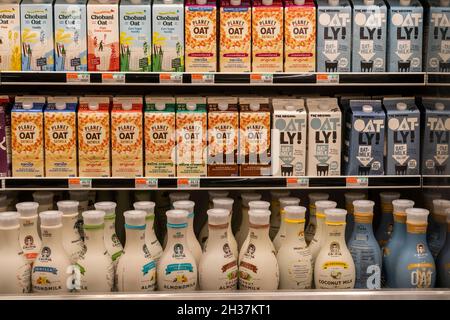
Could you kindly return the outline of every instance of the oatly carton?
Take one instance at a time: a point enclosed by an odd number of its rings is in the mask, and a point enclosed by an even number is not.
[[[421,101],[425,112],[423,119],[422,148],[422,175],[446,175],[450,174],[450,165],[448,161],[449,157],[450,133],[450,98],[441,98],[423,97]]]
[[[145,97],[144,122],[145,168],[145,176],[150,177],[174,177],[176,167],[175,144],[176,134],[175,119],[176,101],[174,96],[152,96],[150,95]]]
[[[384,175],[384,154],[385,132],[385,114],[380,100],[351,100],[349,109],[346,115],[346,123],[344,161],[346,175],[357,175],[361,176],[374,175]]]
[[[386,6],[383,0],[353,0],[353,27],[352,60],[352,72],[384,72],[386,67],[386,52],[387,30],[386,26],[387,16],[387,11]]]
[[[76,118],[76,112],[78,101],[78,97],[65,97],[60,96],[56,97],[48,97],[47,107],[44,112],[44,122],[45,132],[44,136],[45,148],[45,171],[47,177],[73,177],[77,176],[77,141]]]
[[[213,97],[207,97],[208,115],[208,176],[238,176],[238,166],[237,162],[238,142],[239,122],[238,101],[238,97]]]
[[[427,72],[450,72],[450,0],[430,0],[426,3],[429,10],[425,10],[425,40],[426,38],[425,61],[426,66],[425,68]]]
[[[113,104],[111,112],[111,142],[112,148],[111,152],[112,168],[112,177],[143,177],[143,129],[142,116],[143,102],[142,97],[117,96],[113,98]]]
[[[11,125],[12,131],[11,135],[12,157],[12,176],[17,177],[44,177],[44,135],[43,112],[46,102],[45,96],[17,96],[11,112]]]
[[[341,175],[341,148],[342,116],[336,98],[313,98],[307,99],[308,121],[308,133],[307,176],[337,176]]]
[[[307,114],[303,99],[287,98],[274,98],[272,101],[273,110],[272,151],[272,176],[304,176],[306,173],[306,159],[307,125]]]
[[[387,117],[386,161],[386,174],[391,175],[416,175],[420,174],[420,112],[415,103],[414,98],[408,98],[399,97],[395,98],[385,98],[383,102],[386,112]]]
[[[0,71],[21,71],[21,52],[20,29],[20,0],[5,0],[0,3]]]
[[[317,12],[318,19],[317,28],[317,72],[347,72],[351,71],[351,49],[352,27],[351,23],[352,9],[350,3],[346,0],[317,0],[318,7]]]
[[[4,177],[11,176],[11,100],[9,96],[0,96],[0,177]]]
[[[387,72],[422,72],[422,66],[423,17],[423,8],[421,4],[418,0],[389,0],[388,3],[389,8],[388,13],[388,31],[387,54]]]

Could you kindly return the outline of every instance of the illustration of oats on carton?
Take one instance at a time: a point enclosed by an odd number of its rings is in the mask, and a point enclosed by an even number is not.
[[[110,177],[110,159],[110,97],[88,96],[85,97],[80,97],[78,113],[78,149],[79,177]]]
[[[20,29],[20,0],[5,0],[0,3],[0,71],[21,71],[21,52]]]
[[[17,96],[11,112],[11,124],[12,132],[11,137],[12,159],[12,174],[16,177],[44,177],[44,140],[43,133],[44,129],[43,120],[43,112],[46,102],[45,96]]]
[[[197,96],[193,97],[177,97],[176,127],[177,145],[177,177],[187,177],[191,176],[200,177],[207,175],[207,125],[206,98]]]
[[[77,97],[60,97],[49,97],[46,108],[44,112],[45,140],[45,171],[47,177],[73,177],[77,176],[77,140],[76,117],[76,110],[78,103]]]
[[[9,96],[0,96],[0,177],[4,177],[11,176],[11,108],[12,104]]]
[[[113,98],[113,104],[111,114],[111,118],[112,172],[112,177],[143,177],[143,134],[142,111],[143,106],[142,97],[134,97],[118,96]]]
[[[174,96],[152,96],[150,95],[145,97],[144,122],[145,154],[145,176],[150,177],[174,177],[176,173],[175,141],[176,137],[175,117],[176,101]]]

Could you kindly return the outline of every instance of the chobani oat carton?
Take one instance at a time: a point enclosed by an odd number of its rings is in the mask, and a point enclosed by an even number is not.
[[[176,129],[177,145],[177,176],[182,177],[187,177],[192,176],[199,177],[207,175],[207,124],[206,101],[206,97],[197,96],[187,97],[177,97]]]
[[[254,0],[252,10],[252,72],[283,72],[283,6],[281,0]]]
[[[143,123],[142,114],[143,104],[142,97],[127,97],[114,97],[111,113],[111,139],[112,177],[143,177]]]
[[[238,97],[208,97],[207,103],[208,105],[208,176],[238,176],[238,170],[237,157],[238,145],[239,117],[238,108]]]
[[[11,137],[12,157],[12,175],[16,177],[44,177],[44,166],[43,111],[46,101],[45,97],[39,96],[17,96],[11,114],[11,123],[12,133]]]
[[[0,176],[2,177],[11,176],[11,113],[11,100],[9,96],[0,96]]]
[[[110,171],[110,97],[89,97],[80,97],[78,113],[78,145],[79,177],[110,177]]]
[[[0,2],[0,40],[1,38],[0,47],[0,71],[21,71],[21,52],[20,29],[20,0],[5,0]]]
[[[316,8],[313,0],[285,0],[284,15],[284,33],[285,37],[284,62],[284,72],[314,72],[316,68]]]
[[[77,176],[77,141],[76,118],[76,111],[78,100],[76,97],[49,97],[46,109],[44,113],[45,139],[45,172],[47,177],[73,177]]]
[[[220,41],[219,68],[221,72],[251,72],[251,8],[249,0],[222,0],[220,10]]]
[[[264,97],[239,97],[240,115],[239,113],[240,139],[239,157],[240,169],[240,176],[266,176],[271,175],[271,162],[270,158],[271,154],[271,140],[270,136],[271,126],[271,117],[269,99]]]
[[[144,123],[145,153],[145,176],[154,177],[174,177],[176,172],[175,142],[176,137],[175,116],[176,102],[175,97],[171,96],[145,96]]]

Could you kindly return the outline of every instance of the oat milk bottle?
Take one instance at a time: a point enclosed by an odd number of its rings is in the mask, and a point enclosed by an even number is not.
[[[283,198],[279,198],[280,208],[280,212],[281,222],[279,230],[275,237],[273,241],[274,246],[276,251],[278,251],[286,237],[286,227],[284,215],[285,211],[284,212],[285,207],[290,206],[298,206],[300,203],[300,199],[295,197],[281,197]]]
[[[346,226],[345,235],[347,245],[349,243],[348,242],[353,232],[354,222],[354,218],[353,214],[354,212],[353,201],[358,200],[363,200],[367,197],[364,193],[354,192],[348,192],[344,194],[345,200],[345,204],[347,212],[346,221]]]
[[[230,198],[224,198],[226,197],[222,198],[217,198],[213,199],[213,204],[215,209],[224,209],[228,211],[229,213],[227,235],[227,240],[230,247],[231,251],[236,259],[237,259],[239,254],[238,251],[238,245],[236,240],[232,232],[231,223],[233,213],[233,209],[234,199]],[[205,243],[204,251],[206,251],[206,244],[208,243]]]
[[[110,292],[113,290],[114,280],[114,267],[112,259],[105,246],[104,235],[104,220],[105,212],[97,210],[89,210],[82,213],[83,220],[84,224],[83,227],[85,231],[85,239],[84,241],[86,250],[80,257],[77,263],[81,273],[81,290],[88,292]]]
[[[241,251],[245,252],[239,263],[239,286],[240,290],[277,290],[279,283],[279,271],[277,259],[273,252],[269,235],[270,210],[249,210],[249,243],[247,247]],[[265,211],[263,213],[257,211]]]
[[[189,213],[188,218],[188,224],[186,233],[187,241],[188,246],[195,259],[197,266],[200,260],[202,253],[202,249],[196,237],[195,238],[193,223],[194,225],[194,210],[195,202],[187,200],[183,200],[181,201],[177,201],[173,203],[174,209],[187,211]]]
[[[450,200],[445,200],[437,199],[433,201],[433,208],[431,218],[429,221],[427,233],[427,241],[431,252],[434,258],[436,259],[444,245],[445,245],[447,229],[446,218],[447,220],[446,210],[450,208]]]
[[[229,192],[227,191],[217,190],[219,191],[208,191],[209,199],[208,209],[210,209],[214,208],[214,206],[213,202],[214,198],[224,198],[228,197]],[[202,248],[204,249],[208,238],[208,222],[204,223],[202,228],[199,234],[199,241]]]
[[[63,229],[63,213],[59,211],[42,211],[39,215],[41,221],[42,243],[42,247],[40,252],[33,265],[32,272],[32,291],[36,293],[53,294],[58,294],[66,292],[72,289],[71,275],[73,270],[70,260],[64,248],[62,235]]]
[[[314,263],[322,247],[326,241],[327,237],[327,229],[325,225],[325,221],[326,217],[325,214],[325,210],[330,209],[336,208],[337,203],[333,201],[324,200],[316,201],[315,206],[316,229],[314,236],[309,245],[309,248],[311,252],[312,258]]]
[[[241,205],[241,223],[237,231],[236,232],[236,238],[238,245],[239,250],[240,250],[246,238],[247,238],[249,227],[248,228],[249,222],[249,218],[248,214],[249,208],[249,202],[252,201],[256,201],[261,199],[262,198],[261,194],[255,193],[243,193],[241,196],[242,200]]]
[[[19,220],[19,213],[10,211],[0,213],[0,264],[2,267],[2,272],[0,275],[0,294],[15,294],[28,293],[30,290],[30,272],[31,268],[25,257],[23,255],[22,249],[18,242],[20,225]]]
[[[154,259],[156,264],[157,264],[161,256],[163,251],[162,247],[157,238],[155,233],[154,226],[154,221],[155,217],[154,213],[155,203],[151,201],[139,201],[134,203],[134,210],[141,210],[146,212],[146,216],[145,220],[146,224],[145,233],[145,242],[148,249],[150,253],[150,256]]]
[[[389,239],[391,235],[393,223],[393,218],[392,214],[393,210],[392,201],[400,198],[400,193],[396,192],[380,192],[381,206],[381,219],[375,235],[380,247],[384,247]]]
[[[78,215],[78,209],[79,205],[78,201],[68,200],[64,201],[58,201],[57,204],[58,210],[63,213],[62,221],[63,219],[63,245],[65,250],[69,257],[72,264],[75,264],[78,260],[80,256],[84,251],[84,244],[82,240],[78,231],[77,225]]]
[[[117,259],[121,256],[123,249],[122,245],[119,240],[116,233],[115,224],[115,220],[116,216],[115,212],[116,206],[117,206],[115,202],[107,201],[102,201],[94,204],[96,210],[104,211],[105,213],[104,221],[105,219],[104,238],[105,246],[113,261],[115,266],[117,263]]]
[[[207,210],[208,218],[209,233],[208,246],[200,259],[199,268],[199,282],[201,290],[233,290],[237,289],[237,275],[238,271],[237,262],[237,256],[232,251],[228,239],[229,220],[230,210],[219,208],[215,208]]]
[[[326,219],[325,223],[327,238],[322,247],[315,261],[314,274],[315,287],[318,289],[350,289],[354,288],[355,282],[355,266],[351,255],[345,243],[345,239],[346,209],[328,209],[325,211]]]
[[[145,241],[146,217],[147,213],[142,210],[130,210],[124,212],[126,237],[125,247],[117,265],[117,287],[119,292],[147,292],[154,291],[156,286],[156,263],[150,253]]]
[[[309,245],[313,238],[316,231],[317,226],[316,213],[315,214],[316,210],[315,202],[321,200],[328,200],[329,196],[329,194],[325,193],[310,193],[309,195],[308,193],[309,203],[309,222],[306,228],[305,233],[305,239],[308,245]]]
[[[305,213],[307,208],[299,206],[285,206],[283,217],[285,222],[286,236],[277,254],[277,260],[279,265],[280,275],[280,289],[311,289],[313,271],[312,256],[310,251],[306,244],[304,237]]]
[[[19,242],[25,258],[29,264],[33,263],[41,249],[41,240],[38,234],[38,210],[39,204],[36,202],[24,202],[16,204],[17,211],[20,215],[19,219],[20,223]]]
[[[271,217],[269,235],[272,240],[274,239],[278,232],[279,231],[282,220],[280,209],[280,204],[279,199],[283,197],[289,197],[290,195],[290,191],[288,190],[272,190],[271,192],[270,190],[271,200]]]
[[[188,212],[184,210],[170,210],[166,212],[167,218],[167,228],[168,240],[167,245],[159,262],[157,268],[157,278],[158,290],[163,291],[191,291],[196,289],[198,280],[197,269],[197,265],[194,257],[189,248],[186,234],[188,226]]]
[[[450,288],[450,210],[447,209],[446,214],[447,212],[447,229],[446,242],[439,255],[437,258],[436,265],[438,271],[437,276],[437,286],[441,288]]]

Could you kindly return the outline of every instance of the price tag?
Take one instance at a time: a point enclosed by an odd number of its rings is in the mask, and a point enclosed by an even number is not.
[[[86,73],[67,73],[66,76],[66,83],[90,83],[90,74]]]
[[[72,179],[68,179],[68,188],[71,189],[91,189],[92,187],[92,179],[90,178],[70,178]]]
[[[160,81],[159,81],[160,83],[169,84],[181,84],[182,82],[182,73],[161,73],[159,76]]]
[[[103,73],[102,76],[102,83],[125,83],[125,74],[121,73]]]
[[[368,187],[368,177],[346,177],[346,186],[350,188],[361,188]]]
[[[191,83],[198,83],[203,84],[201,83],[213,84],[214,82],[214,74],[191,74]]]
[[[200,188],[200,179],[198,178],[181,178],[177,179],[177,187],[180,189],[189,189]]]
[[[1,189],[5,189],[6,188],[6,184],[5,179],[1,179]]]
[[[158,185],[158,179],[154,178],[136,178],[135,181],[135,188],[138,189],[156,189]]]
[[[339,74],[317,74],[316,77],[316,83],[329,84],[338,84],[339,82]]]
[[[250,83],[258,84],[272,84],[273,82],[273,74],[251,74],[250,77]]]
[[[288,188],[305,187],[309,187],[309,178],[302,177],[300,178],[286,178],[286,185]]]

